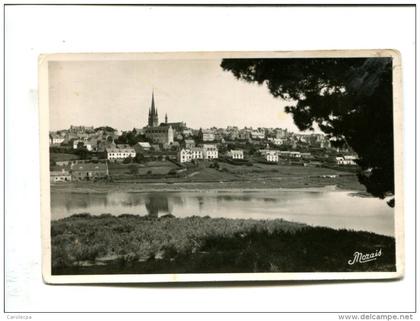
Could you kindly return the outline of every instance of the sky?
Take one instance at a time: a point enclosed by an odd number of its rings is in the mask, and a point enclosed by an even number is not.
[[[49,84],[50,130],[67,129],[71,125],[102,126],[107,125],[120,130],[127,130],[146,126],[153,90],[159,115],[159,122],[164,122],[165,113],[167,113],[169,122],[183,121],[191,128],[202,128],[234,126],[271,127],[285,128],[295,132],[299,131],[293,122],[291,115],[284,112],[284,107],[291,103],[273,97],[265,86],[238,80],[229,72],[221,70],[221,59],[203,60],[173,60],[67,61],[49,62]]]

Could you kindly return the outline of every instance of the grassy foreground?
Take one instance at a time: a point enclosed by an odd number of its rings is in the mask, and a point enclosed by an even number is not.
[[[233,219],[200,217],[177,218],[168,216],[156,219],[134,215],[122,215],[117,217],[106,214],[99,216],[92,216],[88,214],[78,214],[67,218],[51,222],[52,274],[84,274],[201,273],[268,272],[342,272],[365,271],[395,271],[395,238],[370,233],[309,226],[280,219],[270,220]],[[382,255],[377,260],[361,264],[348,265],[355,251],[370,253],[381,249]]]

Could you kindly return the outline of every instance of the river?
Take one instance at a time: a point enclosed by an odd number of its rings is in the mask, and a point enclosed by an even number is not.
[[[93,215],[108,213],[113,215],[130,214],[157,216],[171,214],[177,217],[200,216],[252,219],[272,219],[281,218],[286,220],[304,223],[315,226],[325,226],[335,228],[344,228],[356,230],[363,230],[385,235],[394,236],[394,211],[384,201],[375,198],[354,196],[351,191],[309,190],[292,190],[236,191],[219,191],[211,190],[203,192],[190,191],[170,192],[126,192],[84,193],[64,191],[51,191],[51,216],[53,220],[62,218],[79,213],[89,213]]]
[[[368,231],[390,236],[394,236],[394,211],[382,200],[375,198],[354,196],[354,192],[321,189],[314,190],[284,189],[286,190],[222,191],[209,190],[204,192],[192,191],[168,192],[125,192],[85,193],[65,191],[51,191],[51,219],[58,219],[80,213],[89,213],[93,215],[108,213],[113,215],[128,214],[148,215],[157,217],[167,214],[171,214],[177,217],[184,217],[196,215],[201,216],[235,218],[270,219],[281,218],[286,220],[309,224],[315,226],[326,226],[334,228],[343,228]]]

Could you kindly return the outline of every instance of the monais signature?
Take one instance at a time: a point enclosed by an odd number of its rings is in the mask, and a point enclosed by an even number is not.
[[[352,265],[356,263],[365,263],[376,260],[376,259],[382,255],[382,250],[380,249],[378,250],[375,251],[377,252],[364,254],[360,252],[354,252],[353,257],[353,259],[349,260],[347,264]]]

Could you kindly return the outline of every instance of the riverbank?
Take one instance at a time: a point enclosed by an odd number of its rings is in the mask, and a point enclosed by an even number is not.
[[[395,238],[367,232],[352,231],[310,226],[280,219],[268,220],[235,219],[200,217],[176,218],[170,215],[155,218],[133,215],[122,215],[117,217],[109,215],[93,216],[86,214],[81,214],[51,222],[52,268],[53,274],[90,274],[163,273],[223,273],[256,272],[343,272],[366,271],[395,271]],[[354,252],[370,253],[381,250],[382,254],[377,260],[362,264],[349,265],[348,261],[352,259]]]
[[[147,192],[160,191],[174,192],[183,191],[232,190],[255,190],[296,189],[314,189],[325,188],[329,189],[333,186],[341,190],[351,190],[357,192],[365,192],[365,187],[359,183],[356,175],[348,174],[343,176],[325,175],[325,177],[317,176],[298,177],[294,176],[290,177],[269,177],[256,179],[252,179],[209,181],[178,181],[122,181],[114,181],[110,182],[102,181],[93,182],[89,181],[76,182],[56,183],[51,183],[51,189],[57,191],[67,191],[93,193],[97,192],[101,193],[114,191],[129,192],[138,192],[143,191]]]

